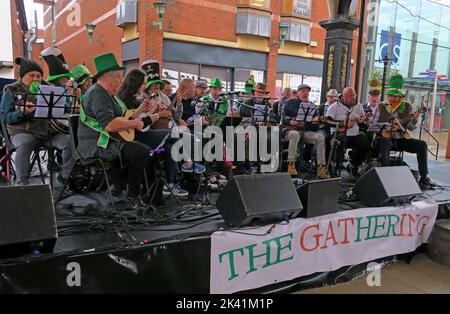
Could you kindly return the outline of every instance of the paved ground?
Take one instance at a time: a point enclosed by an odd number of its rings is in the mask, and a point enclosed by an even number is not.
[[[450,294],[450,268],[443,266],[431,261],[426,255],[422,254],[415,257],[409,265],[402,261],[381,270],[381,287],[369,287],[367,284],[367,277],[359,278],[347,283],[316,289],[302,291],[295,294]]]

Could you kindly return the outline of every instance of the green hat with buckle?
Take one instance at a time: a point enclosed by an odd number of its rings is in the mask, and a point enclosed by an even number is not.
[[[397,96],[404,97],[403,88],[404,84],[404,80],[402,75],[400,74],[393,74],[391,78],[389,83],[389,87],[386,93],[386,95],[391,96]]]
[[[92,78],[92,76],[89,70],[86,66],[82,65],[76,65],[76,66],[72,68],[70,72],[77,83],[80,86],[84,85],[87,80],[91,78]]]
[[[212,79],[210,84],[209,85],[210,88],[223,88],[223,85],[220,79],[219,78],[215,78],[213,79]]]
[[[108,53],[95,57],[94,62],[96,69],[97,73],[94,77],[94,80],[98,80],[102,75],[108,72],[115,71],[121,71],[125,70],[125,67],[120,66],[114,53]]]

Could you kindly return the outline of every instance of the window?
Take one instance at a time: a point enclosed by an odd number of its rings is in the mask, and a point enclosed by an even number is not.
[[[230,68],[221,67],[207,66],[201,66],[201,79],[207,81],[208,83],[214,78],[219,78],[222,82],[224,86],[223,91],[224,92],[226,92],[231,91],[233,75],[233,70]]]
[[[173,62],[164,62],[163,66],[164,66],[162,74],[162,78],[167,80],[171,82],[175,89],[177,89],[180,81],[186,78],[190,78],[196,81],[198,80],[199,65],[183,63]]]
[[[253,75],[256,83],[263,82],[265,81],[264,77],[265,73],[264,71],[253,70],[247,69],[237,69],[235,75],[235,81],[234,90],[237,91],[243,91],[245,87],[245,82],[249,79],[250,75]]]
[[[236,34],[246,34],[265,37],[270,38],[271,22],[270,16],[259,15],[255,14],[247,13],[239,13],[238,11],[237,17],[237,21]]]

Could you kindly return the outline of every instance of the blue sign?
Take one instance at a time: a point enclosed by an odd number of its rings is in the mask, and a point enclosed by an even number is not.
[[[400,64],[401,48],[401,34],[399,33],[395,33],[394,31],[393,36],[391,59],[395,59],[391,61],[391,65],[394,66],[399,66]],[[387,56],[388,52],[389,40],[389,31],[383,30],[381,31],[380,50],[380,58],[383,59]]]

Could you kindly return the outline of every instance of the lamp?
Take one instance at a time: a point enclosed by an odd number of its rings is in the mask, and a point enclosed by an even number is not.
[[[152,24],[152,28],[162,30],[163,24],[163,20],[165,13],[165,11],[167,7],[167,3],[163,2],[156,2],[155,1],[154,6],[156,10],[157,16],[159,20],[158,22],[153,22]]]
[[[89,41],[90,44],[92,44],[93,34],[96,27],[97,26],[91,23],[87,23],[89,24],[86,24],[86,28],[88,33]]]
[[[284,47],[284,42],[286,39],[289,33],[290,26],[286,24],[280,24],[279,27],[279,37],[280,41],[275,41],[274,40],[273,45],[280,45],[280,47]]]

